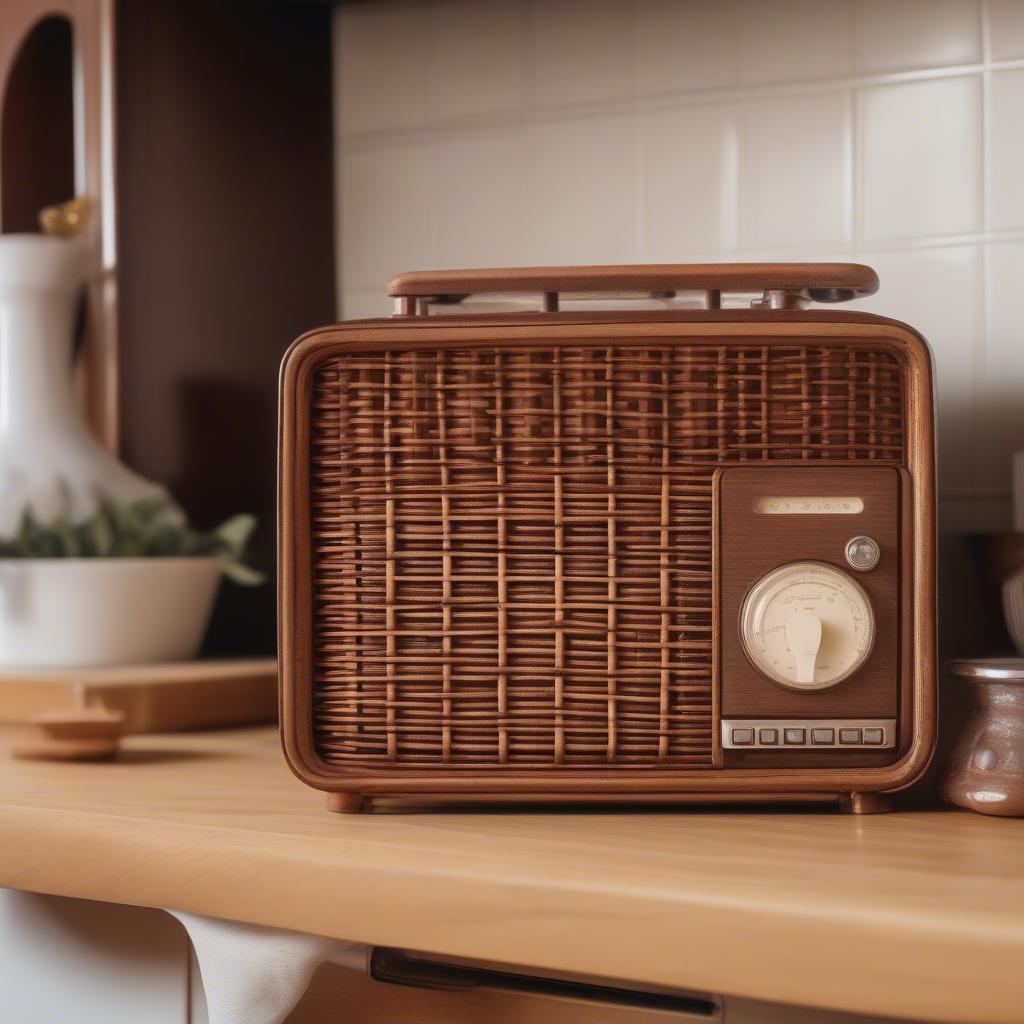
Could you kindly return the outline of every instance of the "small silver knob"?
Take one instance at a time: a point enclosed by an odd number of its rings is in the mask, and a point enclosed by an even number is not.
[[[879,562],[881,553],[878,543],[870,537],[861,535],[852,538],[846,543],[845,556],[847,562],[853,569],[863,572],[869,571],[875,568]]]

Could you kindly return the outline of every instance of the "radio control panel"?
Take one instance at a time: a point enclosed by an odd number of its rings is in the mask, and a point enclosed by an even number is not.
[[[802,751],[826,750],[856,758],[898,748],[901,692],[901,523],[904,482],[896,466],[805,464],[730,466],[719,471],[715,490],[716,612],[722,751],[784,757],[792,752],[797,765]]]
[[[783,720],[767,719],[728,719],[721,722],[722,746],[726,749],[812,749],[837,748],[846,750],[865,749],[872,750],[892,748],[896,741],[896,723],[894,719],[818,719]]]

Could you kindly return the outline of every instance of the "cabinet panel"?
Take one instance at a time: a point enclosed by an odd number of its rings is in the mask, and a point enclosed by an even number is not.
[[[188,1024],[187,938],[181,926],[162,911],[0,889],[0,1020],[7,1024],[53,1024],[66,1021],[75,1024]]]

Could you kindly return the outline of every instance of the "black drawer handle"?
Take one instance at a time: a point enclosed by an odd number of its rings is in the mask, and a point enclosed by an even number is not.
[[[465,991],[484,988],[535,995],[583,1000],[601,1004],[662,1011],[701,1020],[721,1020],[721,1004],[713,998],[631,990],[609,986],[525,975],[488,968],[472,967],[430,960],[391,948],[377,947],[372,950],[369,961],[369,974],[375,981],[411,987],[449,991]]]

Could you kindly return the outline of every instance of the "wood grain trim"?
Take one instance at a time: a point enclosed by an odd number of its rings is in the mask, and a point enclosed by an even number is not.
[[[665,291],[708,290],[731,292],[755,292],[765,290],[804,290],[824,293],[851,292],[843,298],[867,296],[877,291],[879,282],[875,271],[865,265],[849,263],[711,263],[707,264],[658,264],[627,266],[584,266],[505,268],[412,272],[396,275],[387,286],[388,296],[397,297],[457,296],[479,293],[538,291],[548,293],[634,290]],[[834,300],[823,296],[820,301]]]
[[[392,345],[405,349],[454,347],[503,341],[548,347],[559,340],[582,344],[641,344],[652,338],[677,337],[684,322],[688,344],[712,344],[723,335],[737,336],[736,320],[697,320],[684,314],[668,314],[656,321],[635,322],[627,315],[615,314],[577,324],[569,318],[491,326],[481,317],[463,324],[453,321],[410,333],[407,323],[389,321],[324,327],[301,336],[286,353],[281,371],[279,473],[279,638],[281,657],[281,732],[286,758],[294,773],[312,787],[335,792],[354,791],[372,795],[485,793],[509,795],[596,793],[615,799],[640,790],[685,799],[688,794],[894,791],[912,784],[926,769],[933,755],[937,721],[935,609],[935,539],[934,406],[931,358],[926,341],[908,325],[881,317],[791,314],[768,313],[744,318],[754,337],[814,337],[816,345],[871,340],[893,352],[904,363],[907,417],[907,467],[913,481],[914,601],[912,741],[906,755],[890,767],[850,769],[753,769],[621,772],[612,777],[576,772],[507,771],[483,774],[456,770],[340,773],[317,757],[312,737],[311,586],[308,487],[308,407],[313,372],[322,361],[337,351],[367,351]]]

